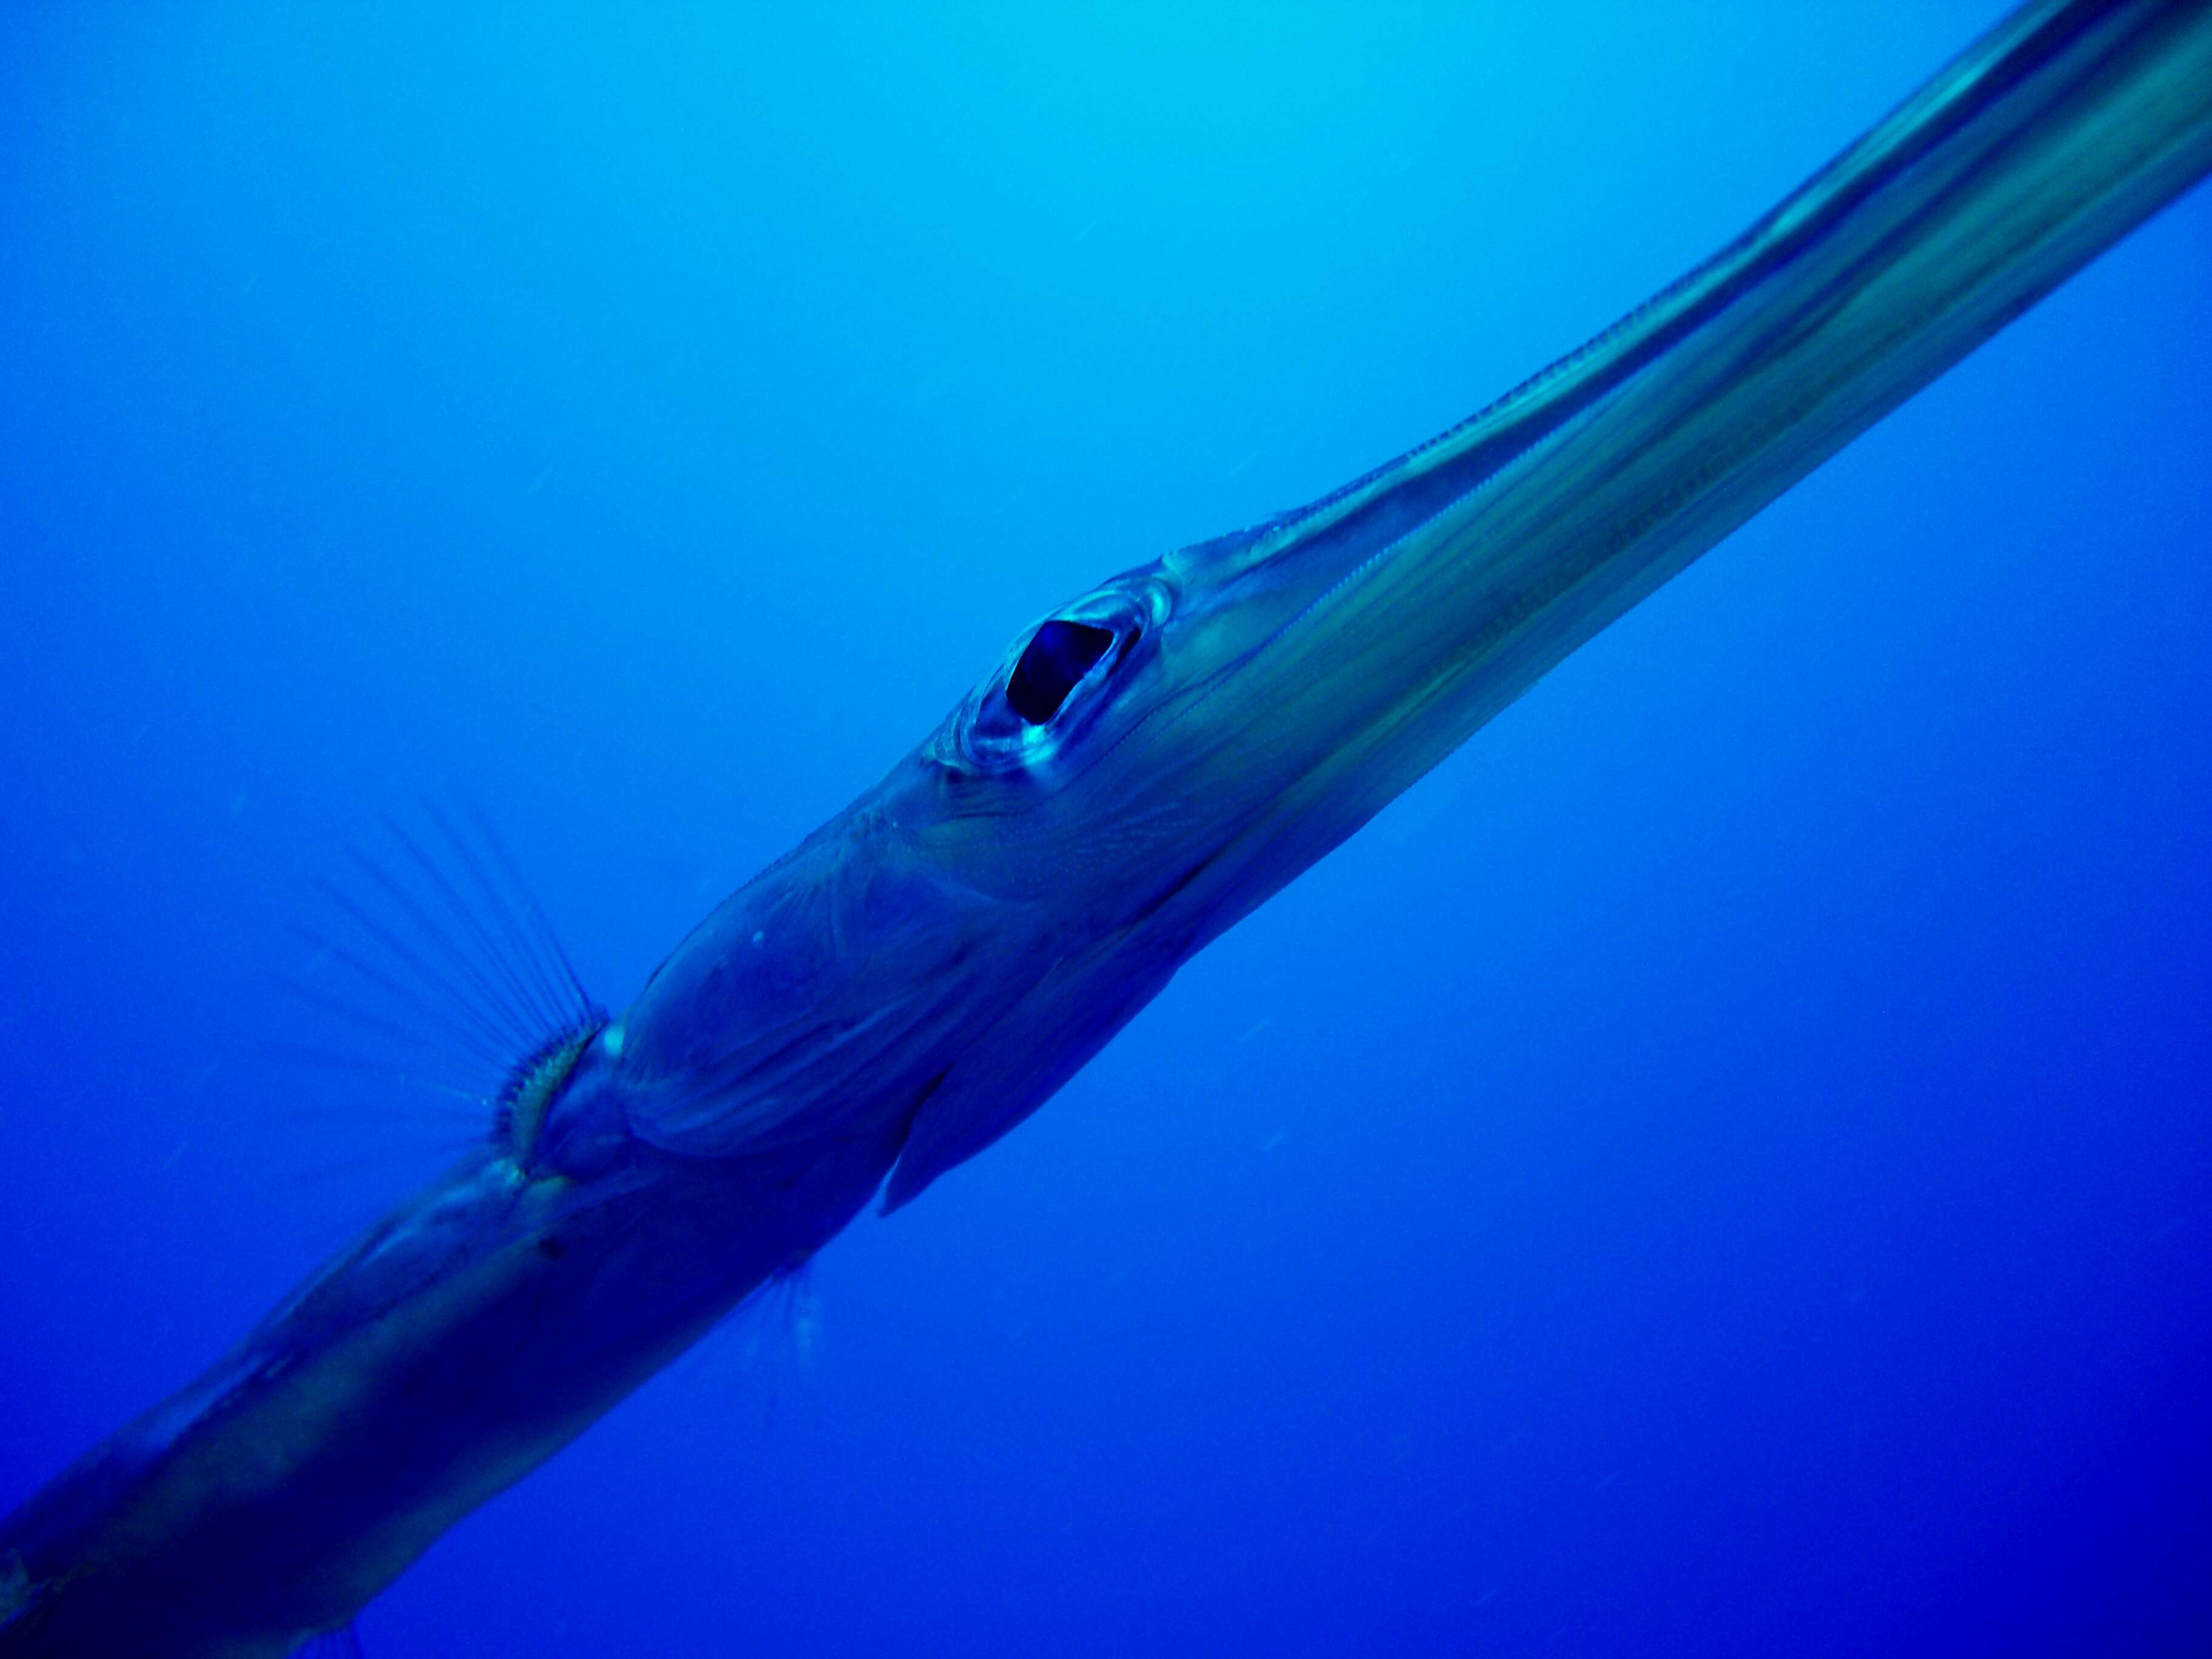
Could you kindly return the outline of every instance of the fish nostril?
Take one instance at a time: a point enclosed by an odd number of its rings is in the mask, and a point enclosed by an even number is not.
[[[1007,700],[1022,719],[1034,726],[1043,726],[1056,714],[1074,687],[1110,648],[1115,637],[1110,629],[1056,618],[1042,624],[1018,659],[1006,687]]]

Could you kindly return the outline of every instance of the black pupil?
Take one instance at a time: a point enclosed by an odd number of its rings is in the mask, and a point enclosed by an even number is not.
[[[1115,634],[1107,629],[1054,618],[1042,624],[1018,659],[1006,690],[1008,701],[1018,714],[1030,725],[1043,726],[1058,712],[1072,690],[1114,644]]]

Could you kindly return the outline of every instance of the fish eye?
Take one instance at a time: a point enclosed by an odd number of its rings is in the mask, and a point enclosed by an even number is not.
[[[1097,722],[1121,705],[1122,693],[1108,685],[1109,678],[1128,678],[1158,658],[1159,632],[1171,614],[1176,591],[1165,578],[1149,568],[1128,573],[1068,604],[1012,641],[1012,649],[984,678],[925,747],[925,755],[954,779],[1048,773],[1062,781],[1098,750],[1085,740]]]
[[[1041,726],[1053,720],[1074,688],[1113,646],[1116,636],[1111,629],[1055,617],[1042,623],[1024,649],[1009,677],[1005,695],[1015,712],[1031,726]]]

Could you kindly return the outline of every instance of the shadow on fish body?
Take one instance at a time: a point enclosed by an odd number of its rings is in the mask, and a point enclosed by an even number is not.
[[[1459,428],[1304,510],[1124,573],[1030,628],[945,722],[872,791],[716,909],[611,1019],[592,1012],[527,1051],[474,1150],[321,1270],[209,1375],[110,1439],[0,1525],[0,1655],[280,1656],[346,1621],[457,1518],[530,1470],[758,1288],[800,1267],[879,1193],[894,1210],[1037,1109],[1205,945],[1327,853],[1570,652],[2212,167],[2212,3],[2081,0],[2032,6],[1996,29],[1741,239],[1580,351]]]

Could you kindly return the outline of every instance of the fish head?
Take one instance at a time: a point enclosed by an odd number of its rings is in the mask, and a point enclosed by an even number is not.
[[[1340,506],[1334,500],[1256,530],[1184,550],[1112,579],[1030,624],[915,756],[897,792],[907,831],[937,866],[961,871],[1012,904],[1050,906],[1079,937],[1138,929],[1150,950],[1194,951],[1341,841],[1466,735],[1468,670],[1482,652],[1480,569],[1456,554],[1455,496],[1403,523],[1403,488]]]

